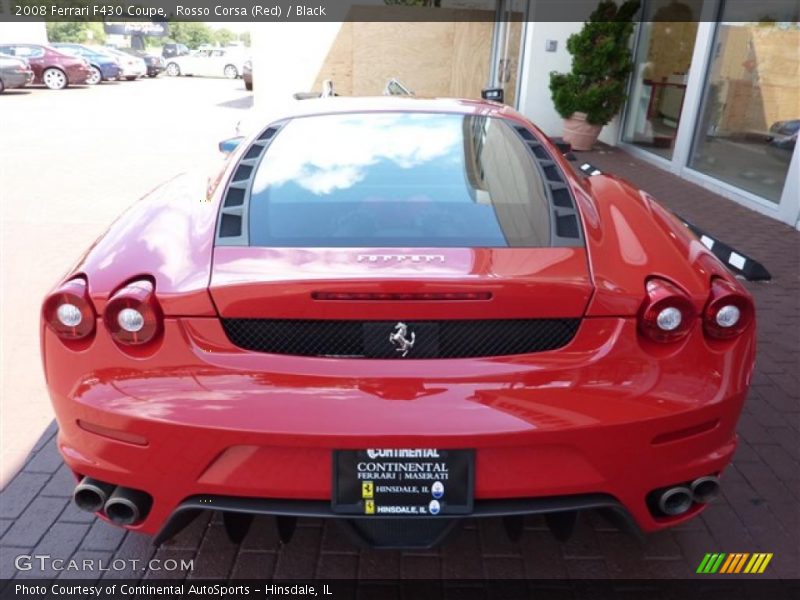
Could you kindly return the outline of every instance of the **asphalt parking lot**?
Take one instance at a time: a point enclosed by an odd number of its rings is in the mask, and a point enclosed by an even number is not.
[[[143,536],[118,530],[70,506],[72,483],[55,450],[52,416],[39,365],[37,327],[39,301],[53,283],[121,210],[161,181],[205,162],[219,160],[215,142],[227,136],[251,99],[239,80],[157,79],[53,92],[40,89],[0,97],[3,142],[0,147],[2,210],[2,391],[2,452],[4,477],[24,468],[0,495],[0,578],[78,575],[44,570],[16,571],[12,559],[19,554],[43,552],[66,559],[169,558],[194,560],[194,570],[174,573],[144,569],[82,574],[89,577],[157,578],[167,576],[198,578],[252,577],[435,578],[691,578],[706,552],[769,552],[775,555],[764,577],[796,578],[800,572],[798,505],[800,501],[800,339],[798,231],[744,209],[615,149],[580,155],[603,169],[626,176],[691,221],[765,263],[775,277],[770,284],[747,284],[755,296],[759,315],[759,356],[752,389],[739,427],[740,443],[734,462],[723,478],[723,497],[697,519],[640,541],[589,514],[580,520],[575,536],[565,544],[554,541],[541,518],[527,518],[522,541],[510,543],[497,519],[471,523],[439,549],[411,552],[361,550],[349,542],[334,525],[303,518],[292,544],[281,546],[273,520],[259,518],[241,545],[228,542],[218,517],[202,517],[175,539],[156,550]]]

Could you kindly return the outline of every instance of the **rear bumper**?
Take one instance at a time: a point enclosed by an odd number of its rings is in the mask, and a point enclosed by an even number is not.
[[[123,65],[125,66],[121,66],[119,76],[124,77],[138,77],[146,74],[147,70],[146,67],[127,65]]]
[[[28,71],[29,72],[9,72],[2,75],[4,86],[8,89],[24,87],[33,81],[34,77],[32,72]]]
[[[348,448],[475,448],[475,506],[494,501],[535,501],[549,498],[603,495],[624,508],[641,530],[655,531],[686,520],[701,510],[700,504],[681,517],[654,517],[644,500],[650,491],[724,470],[736,449],[735,426],[744,401],[752,367],[754,340],[748,334],[723,350],[709,347],[698,330],[671,353],[641,346],[632,319],[585,319],[575,339],[564,349],[532,355],[487,359],[389,361],[316,359],[249,353],[230,346],[217,319],[167,320],[162,345],[147,357],[132,358],[118,349],[100,326],[90,348],[70,352],[46,329],[43,341],[45,368],[60,427],[59,447],[74,473],[149,492],[155,501],[146,519],[132,528],[152,535],[163,529],[173,513],[197,496],[249,499],[253,502],[303,501],[330,506],[333,450]],[[146,445],[125,442],[81,428],[79,421],[146,439]]]

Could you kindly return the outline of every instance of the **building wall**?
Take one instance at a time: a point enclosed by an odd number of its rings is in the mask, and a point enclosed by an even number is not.
[[[520,112],[529,118],[549,136],[561,136],[563,131],[563,120],[554,107],[549,88],[550,71],[566,72],[570,70],[572,57],[565,47],[568,37],[582,28],[583,22],[535,22],[531,21],[526,23],[525,40],[525,48],[523,53],[519,108]],[[616,145],[619,129],[619,116],[604,127],[600,136],[600,140],[611,145]],[[556,40],[557,48],[555,52],[548,52],[546,46],[547,40]]]
[[[479,98],[482,90],[488,84],[494,23],[486,18],[486,11],[454,9],[440,9],[436,12],[445,14],[445,20],[438,22],[379,22],[368,19],[369,10],[362,8],[363,19],[343,24],[317,76],[313,89],[319,89],[323,80],[331,78],[340,94],[360,96],[381,94],[387,81],[393,77],[398,79],[417,95],[423,97],[454,97]],[[519,53],[521,23],[512,23],[509,34],[509,55],[516,57]],[[516,86],[515,68],[508,84],[508,101],[513,102],[513,92]],[[411,9],[401,9],[408,13]]]
[[[388,79],[397,78],[418,96],[480,98],[481,91],[489,82],[494,26],[493,11],[457,8],[435,8],[439,22],[382,22],[373,18],[379,11],[382,17],[392,12],[411,18],[429,13],[433,9],[363,5],[352,7],[353,20],[349,22],[314,24],[316,29],[308,33],[311,24],[302,24],[302,33],[293,23],[257,24],[254,29],[253,44],[254,77],[271,82],[267,90],[256,84],[256,102],[275,101],[275,96],[290,97],[294,92],[320,91],[323,80],[332,80],[337,93],[348,96],[381,95]],[[512,22],[509,27],[507,52],[513,61],[506,80],[507,102],[514,104],[522,22]]]

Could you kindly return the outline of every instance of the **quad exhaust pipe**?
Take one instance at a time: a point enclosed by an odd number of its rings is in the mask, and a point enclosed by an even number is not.
[[[115,485],[87,477],[84,477],[76,487],[73,493],[73,500],[79,509],[94,513],[104,511],[108,519],[116,525],[124,526],[131,525],[138,522],[146,517],[152,504],[152,499],[150,495],[142,491]]]
[[[669,488],[661,493],[658,499],[658,506],[662,513],[671,516],[676,516],[684,513],[690,509],[693,503],[692,493],[690,488],[681,486]]]
[[[686,513],[694,503],[701,504],[706,504],[712,501],[719,495],[720,489],[719,478],[715,475],[709,475],[697,479],[686,485],[679,485],[659,490],[656,494],[658,508],[663,515],[676,516]]]
[[[118,525],[131,525],[143,519],[149,511],[152,500],[149,495],[144,492],[129,488],[117,487],[105,504],[104,509],[107,517],[114,523]]]
[[[82,510],[93,513],[102,510],[106,502],[113,492],[116,486],[94,479],[85,476],[76,487],[73,493],[73,502]]]
[[[695,502],[703,504],[709,503],[717,497],[719,496],[720,490],[719,478],[716,476],[708,476],[699,478],[692,482],[691,487],[693,498]]]

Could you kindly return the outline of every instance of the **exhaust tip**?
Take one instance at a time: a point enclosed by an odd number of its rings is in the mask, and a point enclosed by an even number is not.
[[[130,525],[139,520],[140,512],[137,506],[129,500],[120,498],[107,502],[105,510],[107,516],[114,524],[121,525]]]
[[[85,476],[76,487],[73,493],[73,500],[77,507],[85,511],[94,513],[102,510],[108,498],[113,493],[115,485],[86,477]]]
[[[658,499],[658,508],[665,514],[671,516],[677,516],[685,513],[691,508],[693,501],[692,491],[686,487],[674,487],[668,489],[661,494]]]
[[[720,490],[719,478],[715,476],[707,476],[696,479],[691,485],[691,489],[694,501],[703,504],[709,503],[719,496]]]
[[[107,518],[113,523],[120,526],[127,526],[135,524],[144,518],[149,511],[152,501],[150,495],[142,491],[129,488],[118,487],[108,499],[104,508]]]

